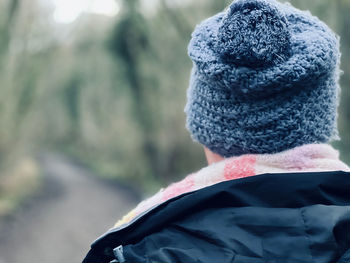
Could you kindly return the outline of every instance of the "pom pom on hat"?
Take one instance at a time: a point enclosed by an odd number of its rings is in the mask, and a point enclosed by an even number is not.
[[[224,16],[220,24],[218,31],[217,49],[221,51],[220,55],[223,60],[243,66],[254,67],[266,66],[276,64],[284,61],[289,57],[290,47],[290,35],[287,20],[284,14],[277,9],[274,5],[269,2],[253,0],[240,0],[231,6]]]

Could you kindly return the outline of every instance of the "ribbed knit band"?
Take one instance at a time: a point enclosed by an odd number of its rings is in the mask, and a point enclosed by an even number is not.
[[[188,99],[185,111],[187,115],[187,127],[194,140],[204,145],[214,152],[226,157],[235,156],[248,153],[274,153],[311,143],[323,143],[339,138],[336,125],[339,87],[338,83],[340,54],[339,49],[339,38],[322,22],[308,12],[298,10],[289,4],[282,4],[274,0],[237,0],[227,10],[204,21],[196,27],[189,45],[189,55],[193,62],[190,86],[187,93]]]

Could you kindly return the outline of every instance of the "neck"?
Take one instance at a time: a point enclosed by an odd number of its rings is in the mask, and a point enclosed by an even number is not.
[[[209,165],[213,164],[214,163],[220,162],[220,161],[224,160],[224,157],[221,156],[215,153],[214,153],[208,149],[209,148],[204,147],[204,150],[207,161]]]

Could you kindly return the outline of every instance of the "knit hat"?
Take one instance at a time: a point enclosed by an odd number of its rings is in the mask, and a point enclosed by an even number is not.
[[[193,62],[190,84],[187,94],[188,101],[185,110],[187,117],[187,127],[191,134],[192,138],[216,153],[228,157],[244,154],[275,153],[309,143],[324,143],[339,138],[336,125],[339,87],[338,82],[340,57],[338,36],[322,22],[308,12],[299,10],[288,4],[283,4],[273,0],[237,0],[226,10],[204,21],[196,27],[188,48],[189,55]]]

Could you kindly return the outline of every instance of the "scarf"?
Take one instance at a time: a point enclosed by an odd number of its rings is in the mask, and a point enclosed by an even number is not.
[[[249,154],[236,157],[227,158],[220,162],[212,164],[202,169],[195,173],[189,175],[179,182],[172,184],[168,187],[159,191],[158,193],[142,202],[134,209],[115,224],[115,228],[129,223],[140,215],[168,200],[185,193],[195,191],[225,181],[248,177],[266,173],[285,173],[308,172],[345,171],[350,171],[350,169],[346,164],[339,160],[339,152],[327,144],[310,144],[294,148],[289,150],[274,154]]]

